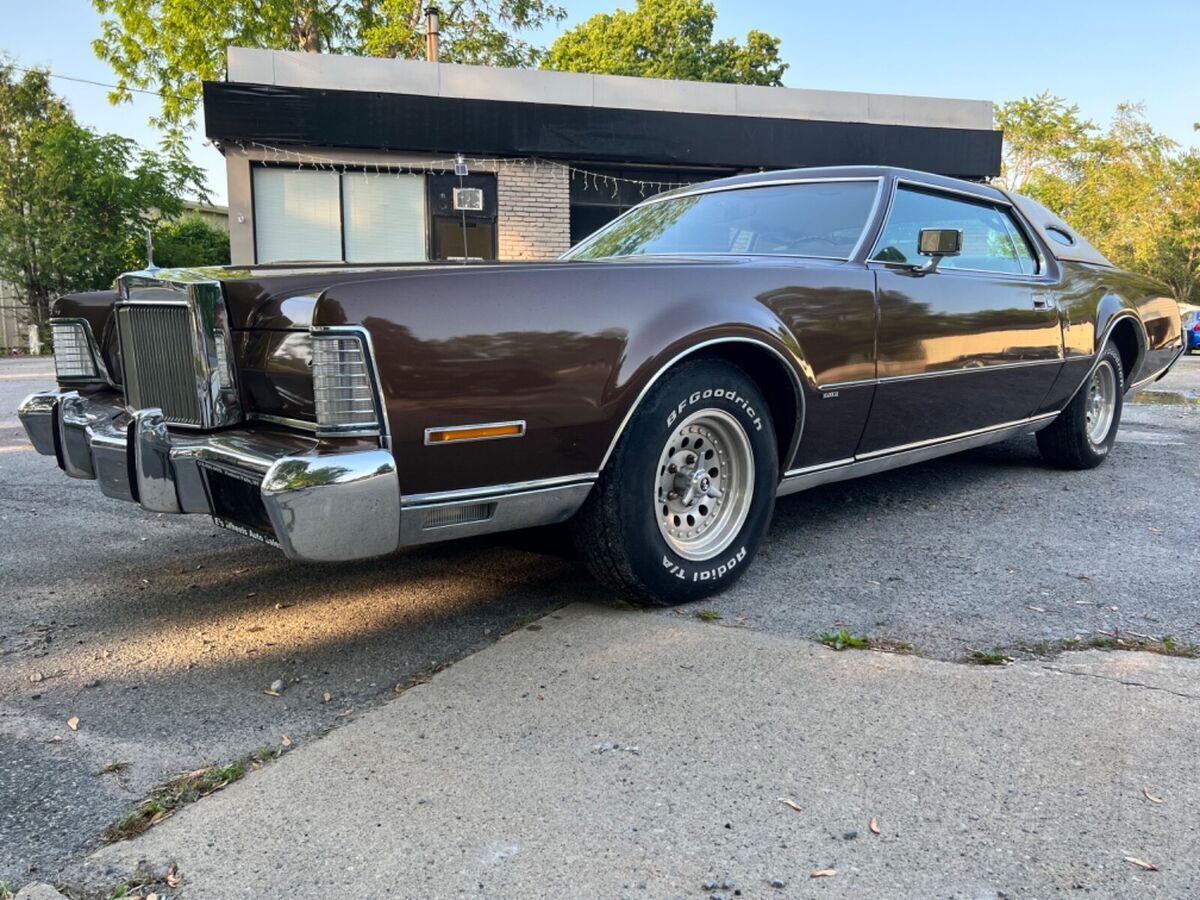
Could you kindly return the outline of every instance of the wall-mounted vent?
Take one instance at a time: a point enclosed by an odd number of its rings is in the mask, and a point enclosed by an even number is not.
[[[493,516],[497,504],[493,502],[440,507],[426,512],[423,529],[431,529],[462,525],[488,520]]]

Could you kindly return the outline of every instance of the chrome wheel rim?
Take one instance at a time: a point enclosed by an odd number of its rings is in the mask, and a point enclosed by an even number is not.
[[[653,486],[656,517],[661,534],[674,552],[685,559],[699,561],[711,559],[727,549],[740,532],[751,507],[755,479],[754,462],[750,439],[741,424],[730,413],[717,409],[706,409],[691,415],[675,428],[663,447],[655,473]]]
[[[1117,395],[1115,371],[1110,361],[1105,360],[1097,368],[1089,381],[1085,412],[1087,437],[1091,443],[1098,446],[1107,438],[1115,413]]]

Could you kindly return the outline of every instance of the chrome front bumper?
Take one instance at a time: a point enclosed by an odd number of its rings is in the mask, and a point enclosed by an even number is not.
[[[209,513],[219,525],[279,546],[290,559],[313,561],[353,560],[383,555],[398,549],[400,538],[400,491],[394,457],[385,449],[318,454],[315,439],[308,447],[293,441],[272,442],[269,436],[230,432],[192,436],[170,432],[158,408],[131,412],[69,390],[31,394],[19,407],[19,418],[38,453],[56,457],[61,468],[71,477],[96,480],[105,496],[135,502],[156,513]]]

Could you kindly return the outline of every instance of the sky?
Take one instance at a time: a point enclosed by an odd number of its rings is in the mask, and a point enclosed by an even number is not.
[[[1002,101],[1049,91],[1078,104],[1084,116],[1106,123],[1120,102],[1142,103],[1152,126],[1185,146],[1200,146],[1200,135],[1191,126],[1200,119],[1200,4],[1194,0],[1089,0],[1008,0],[1002,3],[961,0],[957,3],[899,4],[894,0],[840,0],[823,3],[716,0],[718,37],[743,39],[750,28],[780,36],[787,87],[921,95]],[[90,49],[101,19],[88,0],[0,0],[0,49],[18,65],[47,67],[56,74],[112,83],[114,74]],[[156,146],[160,136],[146,121],[157,109],[157,98],[137,94],[132,104],[110,106],[105,88],[58,79],[53,83],[83,124],[130,137],[147,146]],[[599,12],[635,5],[633,0],[558,0],[569,9],[566,22],[531,35],[533,42],[547,45],[563,30]],[[224,159],[203,141],[201,128],[191,142],[192,157],[206,169],[212,201],[225,203]]]

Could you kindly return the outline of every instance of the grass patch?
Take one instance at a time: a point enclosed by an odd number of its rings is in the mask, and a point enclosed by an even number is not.
[[[134,809],[107,827],[101,835],[101,841],[106,844],[122,841],[143,833],[181,807],[222,789],[244,777],[247,772],[260,768],[264,763],[282,756],[283,748],[272,746],[262,748],[240,759],[226,765],[211,766],[173,778],[158,787]]]
[[[1015,644],[1007,648],[1008,652],[1034,657],[1052,657],[1067,652],[1087,650],[1101,650],[1115,652],[1148,652],[1166,656],[1195,659],[1200,657],[1200,644],[1179,641],[1171,636],[1159,637],[1115,631],[1111,633],[1097,633],[1087,636],[1051,641]]]
[[[715,610],[709,609],[704,609],[696,612],[695,614],[696,618],[706,622],[713,622],[720,621],[722,618],[721,614]]]
[[[970,652],[969,661],[977,665],[990,666],[1001,666],[1006,665],[1012,662],[1012,658],[999,649],[995,649],[991,651],[975,650]]]
[[[12,900],[15,896],[15,892],[8,881],[0,881],[0,900]]]
[[[836,651],[840,651],[848,649],[871,649],[872,643],[870,639],[864,636],[856,636],[844,629],[834,632],[826,633],[819,635],[819,642]]]

